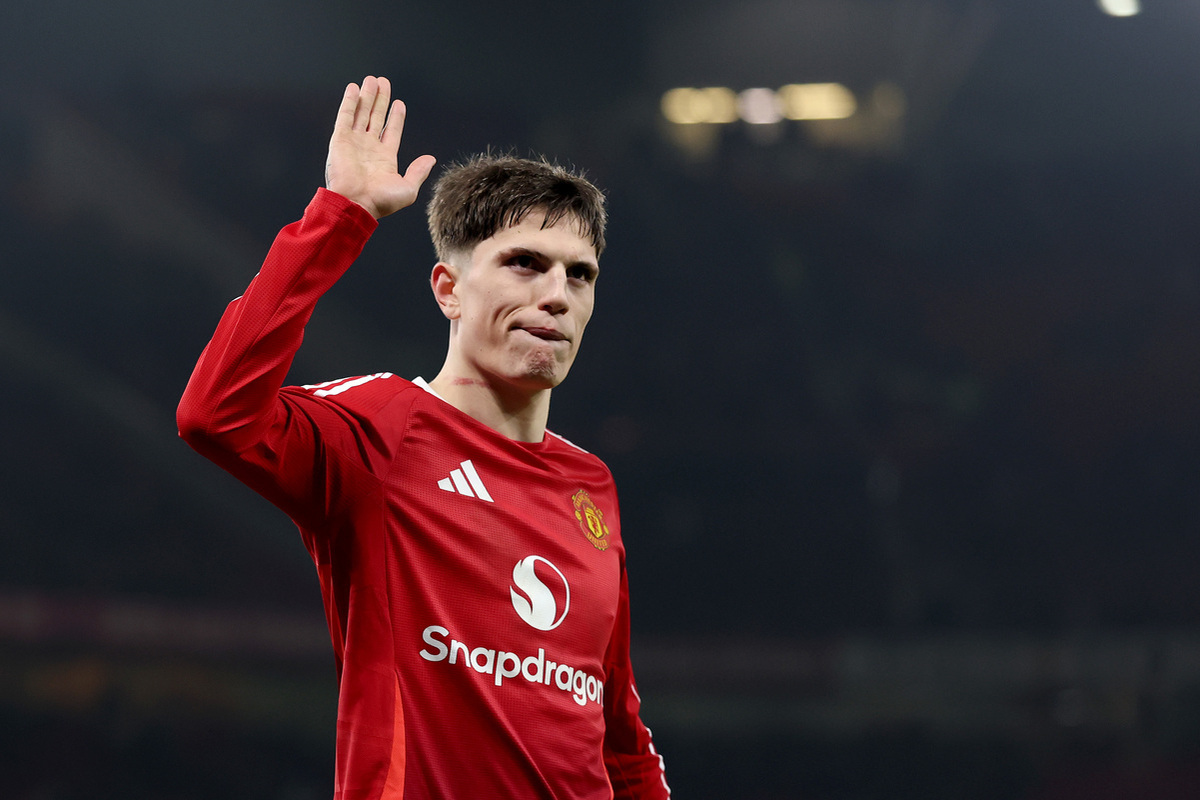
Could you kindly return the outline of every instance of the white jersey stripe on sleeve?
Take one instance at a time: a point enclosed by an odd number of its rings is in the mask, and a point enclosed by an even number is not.
[[[392,373],[384,372],[348,380],[340,379],[344,382],[334,381],[302,387],[308,389],[317,389],[312,393],[318,397],[335,396],[355,387],[360,386],[376,379],[392,377]],[[318,388],[327,386],[332,388]]]
[[[564,437],[549,430],[545,432],[564,443],[584,453],[588,453],[590,456],[590,452]]]
[[[321,383],[304,385],[299,388],[307,390],[313,390],[322,389],[347,380],[345,377],[327,381]]]

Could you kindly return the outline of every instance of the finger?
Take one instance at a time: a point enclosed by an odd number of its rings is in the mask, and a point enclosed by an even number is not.
[[[404,175],[405,180],[411,182],[415,189],[419,189],[429,176],[436,163],[436,159],[431,155],[422,155],[413,161],[409,166]]]
[[[345,89],[342,100],[339,106],[335,123],[335,128],[351,129],[353,127],[355,112],[358,103],[359,93],[359,86],[354,83],[350,83]]]
[[[406,115],[406,105],[399,99],[393,101],[387,119],[386,126],[383,131],[380,141],[398,151],[403,132]]]
[[[367,76],[363,80],[359,95],[359,101],[355,110],[354,130],[366,130],[370,124],[372,109],[378,93],[378,80],[372,76]]]
[[[368,130],[380,134],[385,128],[390,98],[390,83],[387,78],[379,77],[377,81],[378,90],[372,106]]]

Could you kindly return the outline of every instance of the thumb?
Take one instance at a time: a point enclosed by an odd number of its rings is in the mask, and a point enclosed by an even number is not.
[[[404,175],[404,179],[412,184],[418,190],[428,177],[436,163],[436,159],[431,155],[422,155],[413,161],[408,167]]]

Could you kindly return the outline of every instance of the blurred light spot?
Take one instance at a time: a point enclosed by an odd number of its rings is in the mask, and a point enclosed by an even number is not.
[[[742,119],[749,124],[758,125],[766,125],[779,122],[782,118],[782,114],[779,97],[775,91],[765,88],[752,88],[742,91],[738,96],[738,112]]]
[[[1141,9],[1139,0],[1098,0],[1098,4],[1102,11],[1114,17],[1127,17],[1136,15],[1140,13]]]
[[[813,84],[790,84],[781,88],[778,93],[784,118],[794,120],[843,119],[852,116],[857,108],[857,102],[852,92],[840,83],[815,83]]]
[[[662,113],[668,121],[678,124],[727,123],[735,121],[738,115],[736,94],[730,89],[722,87],[698,88],[681,88],[673,89],[665,93],[661,102]]]

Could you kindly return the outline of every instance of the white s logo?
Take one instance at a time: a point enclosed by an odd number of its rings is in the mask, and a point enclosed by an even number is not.
[[[514,609],[524,622],[539,630],[548,631],[560,626],[569,611],[570,594],[569,586],[563,573],[552,563],[541,556],[531,555],[518,562],[513,571],[513,582],[517,588],[509,587]],[[561,615],[558,611],[557,594],[536,575],[535,567],[538,562],[546,565],[556,574],[561,583],[560,592],[564,599]]]

